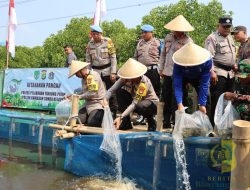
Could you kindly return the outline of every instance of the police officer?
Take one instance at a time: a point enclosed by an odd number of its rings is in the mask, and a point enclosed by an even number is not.
[[[174,94],[173,87],[173,79],[172,77],[173,73],[173,69],[174,63],[172,59],[173,54],[183,46],[192,40],[187,34],[186,32],[195,30],[194,29],[192,25],[186,20],[184,16],[180,15],[179,15],[164,26],[167,29],[171,31],[165,38],[164,40],[164,44],[163,49],[160,56],[159,65],[159,71],[163,81],[162,88],[162,96],[164,103],[163,113],[164,119],[163,124],[163,128],[171,128],[171,124],[174,120],[175,111],[177,107]]]
[[[69,74],[69,78],[75,75],[79,78],[82,79],[82,92],[80,95],[80,99],[84,99],[85,101],[85,106],[79,110],[78,116],[83,124],[87,124],[88,126],[101,127],[102,122],[104,113],[103,106],[103,100],[105,96],[106,91],[103,83],[100,76],[97,72],[93,70],[89,70],[88,67],[89,63],[78,61],[72,61],[70,67]]]
[[[198,97],[198,105],[200,111],[206,114],[207,112],[206,106],[209,92],[210,80],[210,71],[212,67],[212,59],[209,51],[197,45],[192,42],[185,45],[180,49],[174,53],[173,57],[174,65],[173,75],[174,79],[174,85],[175,95],[178,107],[178,110],[183,110],[184,108],[182,101],[183,97],[183,83],[186,81],[190,83],[195,89],[197,93]]]
[[[211,95],[211,117],[214,118],[214,114],[216,105],[219,97],[223,93],[227,91],[232,93],[234,90],[234,71],[237,70],[236,59],[236,47],[233,39],[231,35],[230,35],[232,23],[232,18],[229,16],[224,16],[219,18],[218,23],[217,31],[210,34],[205,41],[205,47],[211,54],[213,58],[213,67],[211,70],[211,85],[210,89]],[[211,121],[214,125],[214,121],[213,119]]]
[[[64,46],[64,51],[67,56],[65,64],[65,67],[69,67],[71,63],[73,60],[77,60],[77,58],[73,51],[73,50],[72,46],[67,44],[67,45]]]
[[[153,34],[154,27],[148,24],[144,24],[146,25],[141,26],[141,38],[138,43],[134,54],[134,59],[147,66],[148,71],[144,74],[151,80],[151,82],[158,97],[160,96],[160,76],[158,70],[158,65],[160,54],[160,43],[159,39],[155,38]]]
[[[239,70],[236,76],[238,81],[237,85],[238,87],[236,93],[229,92],[225,92],[224,94],[224,98],[228,100],[233,100],[233,104],[237,111],[240,113],[241,119],[245,120],[250,121],[250,59],[245,59],[239,62]]]
[[[117,62],[116,55],[116,51],[113,43],[111,39],[106,37],[103,37],[102,34],[103,32],[100,26],[96,25],[92,25],[91,27],[90,25],[92,39],[90,41],[87,46],[86,51],[86,62],[89,62],[91,67],[100,74],[103,81],[105,83],[106,89],[108,89],[113,85],[116,80]],[[114,115],[116,114],[117,106],[117,105],[115,97],[114,95],[110,101],[110,108]]]
[[[250,59],[250,38],[248,38],[247,33],[247,28],[244,26],[238,26],[234,27],[231,33],[233,35],[236,42],[240,42],[240,46],[238,50],[237,58],[238,62],[242,61],[244,59]]]
[[[122,112],[121,116],[116,118],[114,121],[116,128],[122,130],[127,130],[132,128],[130,117],[130,113],[134,111],[138,114],[146,118],[148,123],[148,131],[156,131],[156,123],[154,117],[157,111],[157,107],[156,105],[159,100],[150,81],[147,76],[143,75],[147,72],[147,67],[134,59],[130,58],[118,71],[118,76],[120,77],[112,87],[107,91],[106,98],[108,100],[112,94],[119,90],[119,94],[117,97],[119,105],[120,111]],[[126,87],[126,91],[124,88],[122,87]]]

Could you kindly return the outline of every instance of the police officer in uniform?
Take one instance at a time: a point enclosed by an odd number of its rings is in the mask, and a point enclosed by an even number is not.
[[[223,93],[227,91],[232,93],[234,90],[234,73],[237,69],[236,60],[236,47],[233,39],[231,35],[232,18],[229,16],[224,16],[219,18],[217,31],[216,31],[209,35],[205,41],[205,47],[211,54],[213,58],[213,66],[211,70],[211,84],[210,88],[211,96],[211,117],[214,118],[214,114],[216,105],[219,97]],[[214,121],[213,119],[211,121],[214,125]]]
[[[155,92],[152,84],[148,77],[144,75],[147,71],[147,67],[134,59],[130,58],[118,71],[118,76],[120,77],[112,87],[107,91],[106,95],[106,99],[109,100],[110,96],[114,93],[119,90],[119,94],[117,98],[120,110],[122,114],[113,121],[117,129],[123,130],[127,130],[132,128],[130,119],[130,115],[133,111],[142,116],[146,118],[148,123],[148,131],[156,131],[156,123],[154,117],[157,111],[157,103],[159,100]],[[122,87],[126,87],[125,89]]]
[[[178,107],[178,110],[185,110],[182,102],[183,96],[183,82],[187,81],[194,87],[197,93],[198,97],[198,102],[199,110],[204,113],[207,114],[207,109],[206,109],[209,92],[210,80],[210,71],[212,67],[212,59],[209,51],[197,45],[192,42],[185,45],[180,49],[174,53],[173,57],[174,65],[173,75],[174,79],[174,85],[175,95]]]
[[[174,63],[172,59],[173,54],[183,46],[192,40],[187,34],[186,32],[195,30],[187,20],[186,20],[184,16],[180,15],[179,15],[172,20],[164,26],[167,29],[171,31],[165,38],[164,40],[164,44],[163,49],[160,56],[159,65],[159,71],[163,81],[162,88],[162,96],[164,103],[163,113],[164,119],[163,124],[163,128],[171,128],[171,124],[174,120],[175,111],[177,107],[174,94],[173,81],[173,69]],[[183,97],[187,96],[188,95],[184,95]]]
[[[92,25],[91,27],[90,25],[92,39],[90,41],[87,46],[86,51],[86,62],[90,62],[90,67],[92,68],[100,74],[103,81],[105,83],[106,89],[108,89],[113,85],[116,80],[117,65],[116,52],[114,45],[111,39],[106,37],[103,37],[102,34],[103,32],[100,26],[96,25]],[[117,105],[116,99],[115,95],[111,98],[110,102],[110,106],[112,113],[113,111],[114,116],[116,115]]]
[[[239,113],[241,117],[241,119],[245,120],[250,121],[250,59],[243,59],[245,60],[241,60],[239,64],[239,70],[236,75],[238,81],[237,84],[237,89],[236,93],[229,92],[225,92],[224,95],[225,99],[230,100],[232,100],[234,106]]]
[[[234,27],[231,33],[233,35],[236,42],[240,42],[240,46],[238,50],[237,59],[238,62],[242,61],[244,59],[250,59],[250,39],[247,35],[247,28],[244,26],[237,26],[235,27]]]
[[[160,42],[158,38],[153,37],[153,33],[154,27],[150,25],[146,24],[146,25],[141,26],[141,31],[142,39],[140,39],[136,47],[136,49],[134,55],[134,59],[145,65],[148,69],[145,75],[150,79],[155,91],[159,98],[160,94],[160,76],[158,70],[158,65],[160,54],[161,47],[160,46]]]
[[[74,59],[71,63],[69,73],[69,78],[75,75],[82,80],[82,91],[80,95],[80,99],[84,99],[85,101],[85,106],[79,110],[78,116],[83,124],[87,124],[88,126],[101,127],[102,122],[104,113],[103,106],[103,100],[105,96],[106,91],[104,85],[100,76],[96,71],[88,69],[89,63],[78,61],[74,61]]]

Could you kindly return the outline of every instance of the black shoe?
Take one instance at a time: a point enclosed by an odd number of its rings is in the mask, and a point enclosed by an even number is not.
[[[119,130],[128,130],[133,128],[133,127],[130,121],[123,120],[120,126],[119,125]]]
[[[171,123],[169,122],[163,122],[163,129],[167,129],[172,128]]]
[[[148,131],[156,131],[156,120],[155,122],[154,118],[147,118],[148,126]]]

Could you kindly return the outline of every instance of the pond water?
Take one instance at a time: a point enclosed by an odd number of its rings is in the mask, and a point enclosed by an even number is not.
[[[26,143],[22,143],[14,141],[9,141],[5,139],[0,139],[0,190],[72,190],[130,190],[141,189],[134,184],[131,180],[125,178],[120,181],[113,181],[106,179],[102,179],[93,177],[87,178],[79,177],[66,172],[63,170],[64,160],[64,151],[58,150],[52,154],[52,148],[40,147],[37,145],[33,145]]]

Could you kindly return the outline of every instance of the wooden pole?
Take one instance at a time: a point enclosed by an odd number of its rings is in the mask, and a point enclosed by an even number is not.
[[[76,120],[75,116],[79,117],[78,116],[78,109],[79,99],[79,95],[73,94],[72,97],[72,108],[71,113],[70,126],[75,126],[76,124]]]
[[[161,133],[163,126],[163,112],[164,102],[158,102],[157,105],[157,131],[160,131]]]
[[[233,141],[236,145],[233,160],[235,156],[236,162],[236,167],[231,172],[230,186],[230,190],[249,190],[250,188],[250,122],[248,121],[241,120],[237,120],[233,122],[233,135],[232,137]]]

